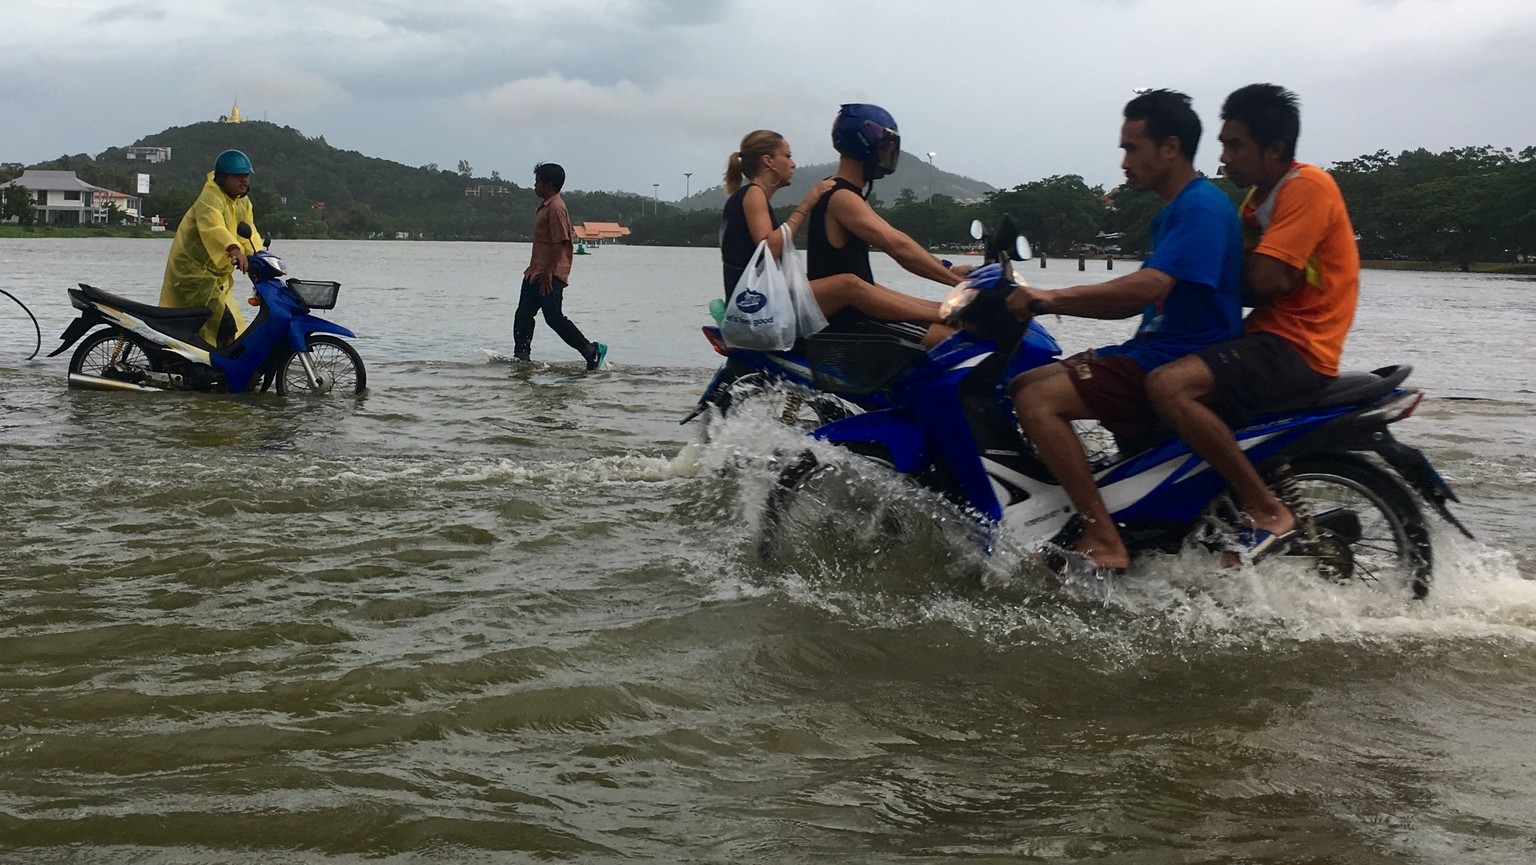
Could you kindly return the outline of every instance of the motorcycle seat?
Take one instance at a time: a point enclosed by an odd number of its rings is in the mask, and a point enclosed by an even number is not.
[[[1318,392],[1297,399],[1264,406],[1261,413],[1270,414],[1351,404],[1377,398],[1393,392],[1412,373],[1412,366],[1407,363],[1379,368],[1370,372],[1356,371],[1345,371]]]
[[[157,329],[184,342],[204,348],[209,347],[197,334],[213,312],[207,307],[201,306],[170,308],[132,300],[80,282],[79,287],[86,298],[133,315],[150,323]]]
[[[1379,368],[1370,372],[1358,371],[1345,371],[1320,390],[1295,399],[1263,405],[1245,423],[1223,411],[1218,410],[1224,421],[1235,429],[1267,416],[1360,403],[1390,394],[1412,373],[1412,366],[1407,363]],[[1126,458],[1176,437],[1173,430],[1164,423],[1160,422],[1142,434],[1126,438],[1116,438],[1120,458]]]

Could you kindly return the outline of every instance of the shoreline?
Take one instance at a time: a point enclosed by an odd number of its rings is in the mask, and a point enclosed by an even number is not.
[[[18,225],[0,224],[0,239],[69,239],[115,237],[155,240],[169,240],[175,232],[153,232],[142,226],[129,228],[98,226],[72,227],[53,227],[41,229],[29,229]],[[1393,260],[1361,259],[1361,269],[1454,273],[1462,270],[1455,263],[1421,260]],[[1536,262],[1524,263],[1474,262],[1469,267],[1469,273],[1536,277]],[[932,251],[937,254],[977,254],[972,250],[950,246],[937,246]],[[295,238],[288,239],[351,240],[363,238]],[[1134,262],[1134,258],[1127,256],[1113,256],[1117,261]],[[1058,260],[1071,260],[1077,256],[1061,256]],[[1085,256],[1090,259],[1103,259],[1101,255]]]

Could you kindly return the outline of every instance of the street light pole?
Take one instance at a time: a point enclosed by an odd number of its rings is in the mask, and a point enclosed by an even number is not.
[[[653,215],[659,212],[659,183],[653,183]]]
[[[691,188],[691,176],[692,172],[684,172],[685,180],[685,199],[689,196]]]
[[[934,173],[934,159],[937,153],[930,151],[926,153],[930,164],[930,176],[928,194],[928,200],[931,202]]]

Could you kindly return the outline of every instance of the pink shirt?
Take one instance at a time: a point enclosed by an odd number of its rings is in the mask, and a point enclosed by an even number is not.
[[[562,198],[557,194],[544,200],[536,210],[530,264],[524,273],[525,279],[538,277],[549,274],[568,284],[572,266],[573,248],[573,236],[567,208]]]

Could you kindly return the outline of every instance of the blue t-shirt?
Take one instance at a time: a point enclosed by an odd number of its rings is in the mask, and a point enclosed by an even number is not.
[[[1101,355],[1125,354],[1148,371],[1192,352],[1239,335],[1242,309],[1242,236],[1237,209],[1223,192],[1204,177],[1196,177],[1154,217],[1152,224],[1152,249],[1143,262],[1143,268],[1154,268],[1174,278],[1177,282],[1162,301],[1147,305],[1135,337],[1124,343],[1098,350]]]

